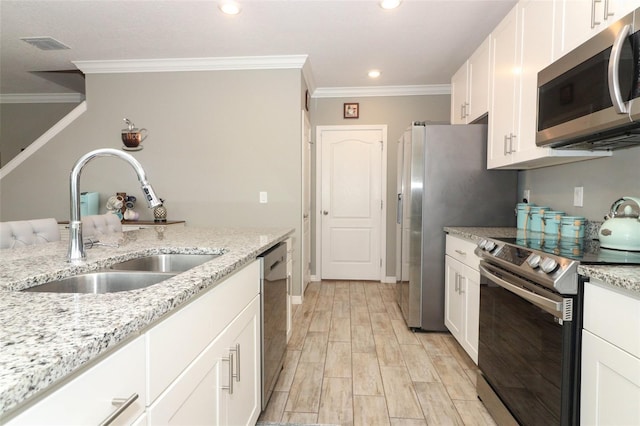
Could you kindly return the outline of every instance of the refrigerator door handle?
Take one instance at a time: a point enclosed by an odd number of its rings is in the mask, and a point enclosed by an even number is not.
[[[402,195],[403,194],[399,193],[397,195],[397,213],[396,222],[397,224],[401,224],[402,222]]]

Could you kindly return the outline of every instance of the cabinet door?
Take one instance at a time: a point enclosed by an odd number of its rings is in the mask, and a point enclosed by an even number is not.
[[[234,361],[232,370],[223,371],[221,375],[222,383],[227,383],[229,373],[232,372],[233,390],[222,390],[224,408],[225,424],[232,425],[251,425],[255,424],[261,411],[261,362],[260,339],[260,297],[256,298],[230,326],[225,332],[232,340],[227,351],[233,354]]]
[[[464,326],[464,312],[463,301],[459,291],[461,286],[465,285],[464,280],[464,265],[458,261],[449,256],[445,256],[445,324],[455,338],[459,341],[462,339]]]
[[[537,73],[552,62],[552,52],[553,34],[547,26],[553,22],[553,2],[533,0],[526,0],[519,3],[518,8],[520,43],[517,61],[518,78],[516,104],[516,129],[513,141],[513,150],[514,162],[519,163],[543,157],[548,154],[549,148],[538,147],[535,142],[537,127]]]
[[[468,75],[468,61],[467,60],[453,76],[451,80],[451,124],[467,124],[466,113],[468,100],[467,97]]]
[[[291,335],[292,325],[292,290],[293,268],[293,256],[292,239],[288,238],[286,241],[287,252],[286,265],[286,276],[287,282],[286,295],[287,299],[286,304],[287,313],[286,332],[287,344]]]
[[[491,34],[492,55],[491,73],[493,77],[492,87],[491,113],[489,117],[488,156],[487,161],[488,169],[507,165],[512,162],[512,145],[514,130],[514,99],[516,99],[516,86],[517,80],[514,71],[516,60],[518,10],[516,5]]]
[[[126,399],[137,394],[137,399],[116,418],[113,424],[118,425],[132,424],[144,411],[146,402],[146,381],[144,337],[138,337],[81,374],[48,396],[7,423],[9,425],[80,425],[99,424],[118,408],[112,404],[114,399]]]
[[[582,365],[581,394],[581,424],[588,425],[640,425],[640,359],[635,357],[587,331],[583,330]]]
[[[475,363],[477,364],[478,360],[479,328],[479,314],[480,292],[480,273],[465,265],[464,266],[464,278],[461,282],[460,290],[462,301],[464,316],[464,322],[463,333],[461,337],[461,344]]]
[[[466,110],[467,114],[466,122],[470,123],[487,113],[489,109],[490,82],[490,63],[491,35],[485,39],[485,40],[478,48],[471,57],[468,62],[468,82],[467,95],[468,105]]]

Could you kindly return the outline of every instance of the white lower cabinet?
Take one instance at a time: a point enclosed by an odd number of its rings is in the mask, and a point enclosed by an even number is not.
[[[260,413],[260,355],[259,351],[260,321],[260,299],[257,295],[246,309],[208,346],[148,409],[149,425],[239,425],[254,424]]]
[[[480,293],[480,275],[478,269],[478,258],[473,252],[475,244],[469,241],[447,235],[446,239],[445,274],[445,324],[452,334],[477,365],[478,357],[479,307]]]
[[[584,327],[582,335],[581,420],[582,425],[640,425],[640,295],[625,294],[593,280],[585,285]]]
[[[142,335],[111,354],[37,403],[9,421],[7,425],[79,425],[100,424],[119,408],[122,401],[135,397],[134,401],[116,417],[111,425],[127,425],[133,423],[145,410],[146,392],[145,339]]]

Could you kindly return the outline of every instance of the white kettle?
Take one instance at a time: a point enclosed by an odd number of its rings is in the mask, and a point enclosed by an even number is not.
[[[632,197],[623,197],[613,203],[609,214],[600,229],[599,234],[600,246],[605,248],[612,249],[630,251],[640,251],[640,199]]]

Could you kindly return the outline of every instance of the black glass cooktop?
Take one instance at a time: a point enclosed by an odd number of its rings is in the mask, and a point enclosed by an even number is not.
[[[598,240],[584,239],[572,239],[564,240],[548,236],[544,234],[529,234],[525,237],[509,238],[494,238],[497,240],[521,247],[532,249],[579,261],[583,264],[640,265],[640,252],[625,251],[603,248],[600,245]]]

